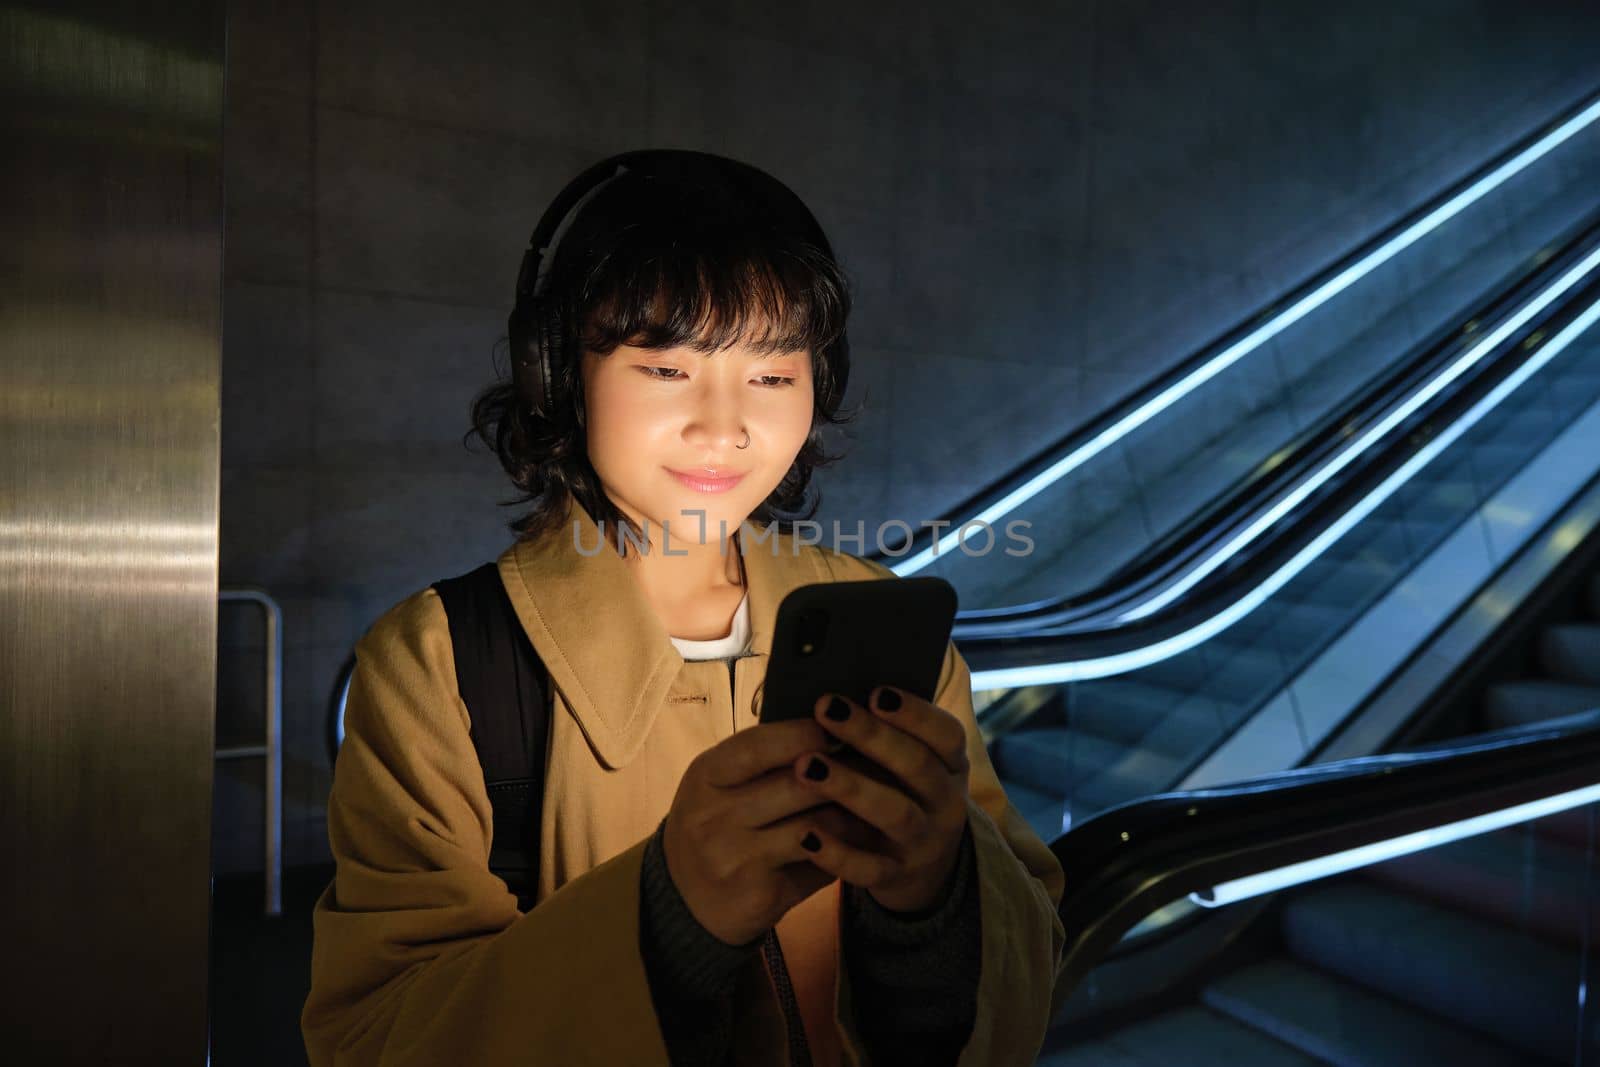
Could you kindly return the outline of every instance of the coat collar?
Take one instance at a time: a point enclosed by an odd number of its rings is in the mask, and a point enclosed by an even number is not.
[[[565,493],[566,517],[558,527],[536,538],[520,540],[498,557],[499,570],[517,615],[556,686],[602,763],[613,769],[627,764],[639,753],[668,694],[685,669],[685,663],[616,547],[616,531],[607,528],[603,545],[598,525],[569,492]],[[750,656],[769,655],[776,612],[785,594],[802,585],[830,580],[831,574],[817,546],[798,542],[795,536],[746,522],[737,536],[743,547],[752,634]]]

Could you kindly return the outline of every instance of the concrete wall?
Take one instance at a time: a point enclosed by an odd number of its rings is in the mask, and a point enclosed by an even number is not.
[[[468,400],[490,377],[521,253],[547,201],[580,168],[610,153],[648,145],[699,148],[747,159],[788,181],[818,214],[857,285],[851,400],[869,403],[845,439],[854,455],[824,478],[824,523],[933,518],[982,481],[995,463],[1028,453],[1157,373],[1594,86],[1600,14],[1593,4],[1487,0],[1357,2],[1336,7],[1240,0],[1196,7],[1179,0],[971,5],[914,2],[751,5],[703,0],[551,4],[240,0],[230,8],[226,146],[227,210],[222,519],[222,581],[266,587],[286,606],[286,846],[293,863],[324,859],[328,762],[323,739],[330,688],[354,641],[377,614],[408,593],[494,556],[510,542],[506,484],[491,456],[462,449]],[[221,744],[259,730],[254,619],[223,609]],[[248,762],[218,771],[217,869],[259,865],[259,769]]]

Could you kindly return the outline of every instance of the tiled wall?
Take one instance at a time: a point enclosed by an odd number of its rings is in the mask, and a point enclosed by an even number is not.
[[[1591,87],[1600,19],[1592,4],[1495,0],[1345,4],[1156,2],[780,4],[598,0],[575,5],[401,0],[240,0],[230,6],[225,164],[227,202],[222,515],[222,582],[266,588],[285,606],[286,848],[291,863],[325,859],[326,717],[330,688],[355,639],[377,614],[412,591],[496,555],[508,542],[505,482],[492,458],[462,449],[468,400],[490,376],[522,249],[547,201],[581,168],[609,153],[645,146],[700,148],[745,159],[785,179],[818,214],[857,285],[851,401],[869,397],[861,419],[842,439],[854,456],[824,476],[823,523],[935,518],[998,463],[1032,451],[1167,366]],[[244,609],[223,607],[219,735],[227,742],[259,730],[260,708],[245,674],[258,669],[255,619]],[[259,763],[244,761],[219,771],[215,858],[219,872],[259,866]]]

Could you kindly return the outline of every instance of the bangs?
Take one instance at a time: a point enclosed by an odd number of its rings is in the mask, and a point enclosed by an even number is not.
[[[807,352],[820,359],[843,334],[849,311],[848,282],[832,259],[804,240],[772,229],[745,225],[702,226],[685,235],[681,219],[673,228],[653,223],[628,227],[592,264],[577,292],[574,321],[584,323],[580,341],[584,348],[608,356],[620,343],[647,349],[687,348],[708,355],[742,342],[761,355]]]

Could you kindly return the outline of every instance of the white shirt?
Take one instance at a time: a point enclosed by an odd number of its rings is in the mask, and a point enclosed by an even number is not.
[[[727,658],[740,655],[748,650],[751,637],[751,630],[747,590],[737,608],[729,635],[711,640],[694,640],[668,636],[685,661]]]

